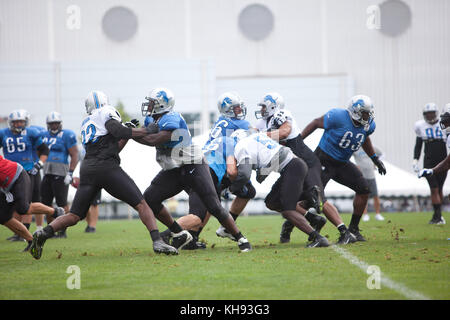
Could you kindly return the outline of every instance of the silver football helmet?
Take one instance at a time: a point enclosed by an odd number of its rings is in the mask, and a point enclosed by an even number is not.
[[[374,109],[372,101],[368,96],[362,95],[357,95],[352,97],[348,103],[348,111],[352,119],[356,122],[364,126],[369,125],[374,119]]]
[[[281,109],[284,108],[284,100],[282,96],[278,93],[276,92],[272,92],[264,95],[260,102],[259,101],[258,106],[262,107],[257,111],[255,111],[255,117],[258,119],[267,119]]]
[[[435,124],[439,119],[439,114],[437,105],[434,103],[428,103],[424,106],[423,111],[423,116],[425,121],[430,124]]]
[[[149,96],[145,97],[146,102],[142,103],[141,112],[144,117],[148,115],[150,116],[158,114],[162,114],[170,111],[174,108],[175,101],[173,93],[168,89],[160,87],[154,89],[150,92]]]
[[[91,91],[88,95],[85,101],[85,105],[87,114],[91,114],[93,110],[101,108],[106,105],[109,105],[109,100],[105,93],[104,93],[100,91]]]
[[[47,128],[52,134],[56,134],[62,130],[62,119],[61,114],[55,111],[53,111],[49,113],[46,119]],[[58,125],[57,129],[52,129],[51,123],[58,123]]]
[[[247,113],[247,109],[243,102],[241,98],[237,93],[233,92],[225,92],[218,97],[217,105],[220,114],[228,118],[235,118],[240,120],[245,119]]]
[[[447,103],[444,108],[444,110],[442,114],[440,116],[440,128],[448,134],[450,134],[450,103]]]
[[[18,133],[22,132],[28,125],[30,117],[29,113],[25,110],[23,109],[20,109],[12,111],[8,117],[8,125],[11,131]],[[26,125],[22,126],[15,126],[14,122],[16,121],[24,121]]]

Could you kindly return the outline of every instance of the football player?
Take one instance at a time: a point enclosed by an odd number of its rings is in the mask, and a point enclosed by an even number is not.
[[[446,174],[450,167],[450,154],[444,158],[445,159],[438,163],[438,164],[431,168],[422,169],[419,173],[419,177],[425,177],[428,179],[436,175],[437,176],[444,173]],[[440,115],[440,127],[443,133],[447,134],[447,147],[450,147],[450,103],[445,105],[444,113]],[[446,222],[444,218],[440,213],[439,215],[440,219],[433,219],[429,222],[436,225],[445,224]],[[442,196],[442,188],[440,191]]]
[[[60,207],[56,208],[52,208],[44,205],[38,202],[31,203],[31,186],[30,177],[21,165],[17,162],[8,160],[0,156],[0,224],[3,224],[20,237],[28,241],[28,246],[22,251],[29,251],[33,237],[23,223],[13,217],[13,212],[17,212],[20,216],[43,215],[49,215],[56,217],[64,214],[64,209]]]
[[[424,169],[429,169],[434,167],[447,157],[446,137],[442,131],[439,122],[438,108],[435,103],[427,103],[423,109],[423,118],[415,123],[416,142],[414,149],[413,170],[418,174],[420,169],[418,163],[420,157],[423,143],[425,144],[423,166]],[[431,175],[425,175],[430,188],[431,200],[434,212],[429,224],[442,224],[446,222],[442,217],[441,210],[443,198],[443,187],[447,174],[446,170],[440,170]]]
[[[0,141],[3,148],[4,158],[20,163],[25,170],[30,176],[31,183],[30,188],[32,202],[40,202],[39,188],[40,176],[40,170],[47,159],[49,152],[47,145],[43,141],[40,134],[36,129],[28,127],[29,121],[29,113],[25,110],[22,109],[11,112],[8,118],[8,128],[0,129]],[[21,219],[22,222],[29,230],[32,219],[31,215]],[[22,240],[17,234],[12,239],[13,241]],[[35,162],[35,153],[39,159]]]
[[[369,97],[362,95],[356,95],[350,99],[347,109],[341,108],[333,108],[324,115],[315,119],[307,125],[301,134],[304,139],[317,129],[321,127],[324,131],[318,146],[315,151],[322,165],[322,171],[321,175],[322,183],[325,188],[329,180],[332,179],[356,192],[353,203],[353,213],[349,227],[349,231],[355,236],[357,241],[366,241],[359,231],[359,223],[362,215],[366,207],[370,191],[369,187],[360,170],[350,161],[351,155],[362,147],[378,169],[378,172],[383,175],[387,173],[385,167],[374,150],[369,136],[374,132],[375,128],[373,104]],[[340,226],[337,228],[341,231],[346,226]]]
[[[241,190],[250,178],[252,170],[255,169],[257,173],[257,181],[261,182],[272,172],[279,172],[280,176],[265,199],[266,206],[270,209],[281,213],[284,218],[288,220],[298,228],[309,236],[310,243],[306,247],[324,247],[329,246],[327,239],[314,230],[301,213],[297,212],[297,203],[303,192],[303,187],[308,168],[305,162],[293,154],[289,148],[282,146],[263,133],[254,133],[249,135],[248,131],[240,130],[236,130],[231,137],[236,140],[236,146],[234,152],[237,164],[237,175],[230,187],[230,191]]]
[[[182,229],[170,215],[167,208],[161,202],[170,198],[184,190],[188,192],[192,190],[196,192],[207,209],[237,239],[240,250],[244,252],[251,250],[251,246],[247,239],[240,232],[231,216],[221,205],[214,186],[208,166],[199,147],[193,144],[186,122],[180,114],[172,110],[175,102],[173,94],[167,88],[155,88],[150,93],[143,104],[141,109],[145,118],[145,129],[149,134],[143,138],[135,138],[140,143],[151,146],[155,146],[157,151],[156,158],[162,169],[153,180],[144,193],[144,197],[155,214],[174,233],[179,233]],[[189,231],[185,241],[177,241],[178,248],[182,248],[193,239]],[[170,220],[165,220],[161,215],[168,216]]]
[[[114,197],[127,203],[138,211],[141,220],[148,230],[152,239],[154,253],[178,254],[178,250],[162,241],[157,227],[156,220],[152,212],[135,183],[120,166],[120,160],[119,153],[130,138],[145,136],[145,132],[134,128],[136,124],[130,123],[122,124],[120,114],[109,104],[107,96],[103,92],[93,91],[88,94],[85,104],[87,116],[83,121],[81,127],[82,142],[86,150],[86,154],[80,169],[80,182],[71,206],[70,212],[54,220],[42,230],[36,232],[33,236],[33,240],[30,252],[35,259],[40,259],[46,239],[54,236],[55,232],[74,225],[86,217],[91,202],[99,191],[103,188]]]
[[[357,241],[354,237],[347,229],[335,207],[324,199],[321,177],[322,166],[318,158],[308,146],[304,142],[302,136],[294,118],[289,110],[285,109],[284,98],[278,93],[272,92],[264,95],[259,104],[261,110],[255,111],[255,118],[260,119],[257,123],[256,127],[281,144],[290,148],[294,154],[304,160],[308,167],[308,171],[305,178],[304,195],[297,206],[297,211],[301,212],[315,230],[319,232],[326,222],[325,218],[309,213],[319,212],[323,211],[327,218],[337,227],[340,232],[340,237],[337,244],[345,244]],[[280,243],[286,243],[290,241],[290,235],[293,230],[294,226],[288,219],[283,223],[280,235]]]
[[[41,185],[41,202],[47,205],[51,205],[54,198],[57,206],[64,207],[65,211],[69,211],[67,200],[69,185],[72,181],[73,172],[78,162],[78,152],[76,134],[71,130],[62,128],[62,118],[60,113],[53,111],[47,115],[46,121],[48,130],[42,136],[44,142],[48,145],[50,152],[47,160],[43,167],[44,175]],[[67,238],[65,230],[61,230],[56,237],[61,238]],[[53,220],[49,217],[47,217],[48,224]]]

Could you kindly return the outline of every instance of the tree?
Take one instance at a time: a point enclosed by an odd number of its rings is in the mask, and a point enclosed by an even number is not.
[[[117,111],[118,111],[121,116],[122,120],[123,123],[128,122],[132,119],[131,118],[130,115],[126,112],[125,107],[121,100],[119,100],[116,105],[115,107]]]

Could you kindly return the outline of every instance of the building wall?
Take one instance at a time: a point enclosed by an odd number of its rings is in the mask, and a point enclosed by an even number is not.
[[[369,30],[366,26],[368,5],[382,4],[384,0],[265,0],[257,1],[270,9],[274,17],[274,29],[266,39],[258,42],[247,39],[239,30],[238,17],[242,9],[256,1],[251,0],[156,0],[150,1],[126,0],[57,0],[1,0],[0,5],[0,62],[3,66],[13,64],[26,68],[26,64],[45,64],[52,61],[64,63],[87,63],[91,66],[97,63],[123,63],[155,60],[206,59],[213,64],[214,75],[219,81],[236,77],[307,77],[313,75],[345,75],[353,81],[355,92],[370,95],[375,102],[377,129],[372,139],[386,154],[388,160],[405,169],[410,169],[414,140],[413,123],[421,117],[421,109],[425,103],[432,101],[443,107],[450,99],[450,0],[403,0],[410,8],[412,15],[411,26],[401,35],[395,38],[388,37],[376,30]],[[108,9],[118,5],[124,6],[134,11],[138,21],[137,33],[128,41],[121,43],[114,42],[105,36],[101,26],[103,15]],[[81,29],[69,30],[66,25],[70,15],[67,10],[70,5],[77,5],[81,11]],[[213,99],[198,98],[215,108]],[[0,110],[11,107],[0,100]],[[306,105],[297,107],[304,108],[310,116],[312,111]],[[338,104],[344,105],[348,97],[343,96]],[[163,70],[154,77],[165,79]],[[37,75],[33,83],[40,80]],[[53,96],[49,101],[57,101]]]

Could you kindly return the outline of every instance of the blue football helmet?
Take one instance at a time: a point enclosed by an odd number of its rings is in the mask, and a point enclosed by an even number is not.
[[[174,108],[175,101],[173,93],[168,89],[160,87],[152,90],[149,95],[145,97],[146,102],[142,103],[141,112],[144,117],[148,115],[150,116],[158,114],[162,114],[170,111]]]
[[[245,119],[247,112],[246,105],[245,107],[244,103],[241,98],[237,93],[233,92],[225,92],[219,96],[217,103],[218,109],[220,114],[228,118],[233,118],[241,120]]]
[[[352,97],[348,103],[348,111],[352,119],[356,122],[363,126],[370,125],[374,119],[374,109],[372,101],[368,96],[362,95],[357,95]]]

